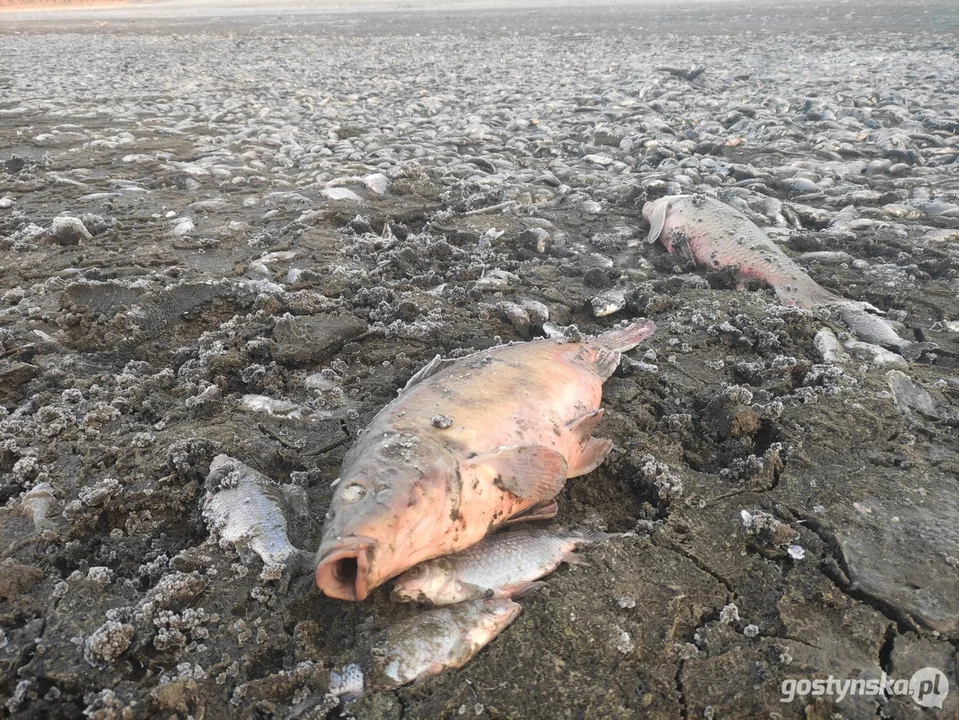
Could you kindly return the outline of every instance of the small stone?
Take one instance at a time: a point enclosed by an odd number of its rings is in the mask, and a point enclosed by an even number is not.
[[[445,429],[451,427],[452,423],[451,419],[445,415],[439,414],[432,417],[431,420],[432,425],[438,428]]]

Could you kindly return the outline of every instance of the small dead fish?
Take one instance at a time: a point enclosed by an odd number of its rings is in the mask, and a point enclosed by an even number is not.
[[[356,663],[352,663],[339,670],[331,669],[330,673],[329,690],[331,694],[349,701],[358,699],[363,696],[364,686],[364,675],[361,667]]]
[[[861,303],[847,302],[838,306],[840,316],[844,322],[862,341],[896,351],[906,359],[911,361],[919,358],[924,352],[934,350],[939,347],[934,343],[930,343],[910,341],[900,337],[892,327],[882,318],[871,312]]]
[[[402,574],[395,582],[391,597],[395,602],[427,602],[437,605],[448,605],[472,599],[491,597],[503,597],[514,598],[542,585],[538,579],[554,571],[561,563],[578,564],[585,562],[582,557],[574,552],[579,546],[598,543],[620,535],[600,533],[585,534],[539,529],[521,530],[503,532],[488,536],[474,546],[453,555],[434,559],[416,566]]]
[[[601,464],[613,443],[591,436],[602,415],[602,385],[618,366],[622,352],[632,349],[655,331],[653,323],[641,322],[575,342],[539,341],[498,346],[453,361],[438,357],[412,377],[400,395],[382,410],[346,454],[317,553],[316,583],[328,597],[363,601],[373,589],[416,564],[470,547],[505,522],[551,517],[557,512],[555,498],[569,478],[586,474]],[[432,422],[439,415],[450,422]]]
[[[617,312],[626,306],[626,294],[624,288],[612,288],[603,291],[593,297],[590,301],[594,317],[604,317],[613,314]]]
[[[39,533],[46,527],[51,510],[56,507],[57,503],[52,485],[44,481],[36,485],[21,496],[20,507],[22,512],[33,520],[35,531]]]
[[[845,356],[845,353],[841,344],[836,336],[830,328],[821,328],[816,334],[813,340],[814,347],[822,359],[824,363],[835,363],[842,362]]]
[[[908,363],[903,357],[884,348],[874,344],[850,339],[845,342],[845,347],[849,354],[854,357],[871,363],[878,366],[893,365],[897,365],[907,367]]]
[[[530,339],[530,334],[531,320],[527,311],[519,305],[513,302],[507,301],[503,301],[498,304],[498,308],[523,338]]]
[[[508,599],[483,599],[470,601],[421,613],[386,630],[383,638],[372,647],[371,689],[378,691],[387,691],[440,672],[447,668],[460,668],[504,630],[521,613],[521,605]]]
[[[914,413],[933,419],[939,419],[936,409],[936,404],[931,395],[923,388],[915,383],[911,377],[897,370],[890,370],[886,375],[895,404],[902,414],[911,421],[915,420]]]
[[[208,490],[203,501],[202,515],[210,532],[231,543],[240,551],[253,550],[264,562],[261,579],[278,579],[290,558],[298,552],[288,539],[287,520],[283,510],[283,497],[279,486],[266,476],[232,457],[220,453],[213,459],[206,482]]]
[[[783,302],[806,308],[836,302],[839,298],[819,285],[778,247],[763,231],[740,212],[717,200],[703,196],[678,195],[668,196],[646,204],[642,213],[651,226],[647,242],[661,241],[667,251],[685,253],[694,264],[715,270],[734,267],[742,276],[760,279],[771,286]]]
[[[813,251],[804,253],[797,258],[802,262],[816,262],[824,264],[831,264],[852,263],[854,260],[853,256],[848,253],[841,251]]]

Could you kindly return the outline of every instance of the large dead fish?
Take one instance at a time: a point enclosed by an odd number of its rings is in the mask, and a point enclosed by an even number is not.
[[[745,277],[758,279],[770,285],[783,302],[806,308],[842,301],[839,297],[819,285],[798,265],[789,258],[764,232],[743,214],[718,200],[698,195],[674,195],[646,203],[642,214],[651,226],[646,242],[653,243],[659,240],[669,252],[680,252],[697,265],[712,269],[735,268]]]
[[[925,352],[938,348],[934,343],[921,343],[903,339],[877,314],[881,312],[868,304],[840,297],[820,286],[798,265],[794,262],[757,226],[737,210],[715,199],[700,195],[673,195],[646,203],[642,213],[651,226],[646,242],[653,243],[659,240],[669,252],[680,252],[697,265],[716,270],[730,268],[747,278],[756,278],[770,285],[783,302],[809,309],[816,306],[831,306],[838,309],[840,316],[850,329],[865,341],[895,350],[908,360],[915,360]]]
[[[619,535],[596,532],[590,534],[542,529],[522,529],[510,532],[501,532],[488,536],[478,543],[456,554],[427,561],[408,570],[395,581],[391,597],[397,602],[427,602],[436,605],[447,605],[471,599],[491,597],[517,597],[543,584],[537,580],[555,570],[562,563],[577,564],[586,562],[575,550],[580,546],[599,543]]]
[[[601,418],[602,385],[618,365],[621,352],[631,349],[655,331],[652,322],[640,322],[577,342],[538,341],[494,347],[451,362],[437,358],[412,378],[398,398],[384,407],[346,455],[317,554],[316,585],[330,597],[363,601],[372,589],[418,563],[472,546],[497,526],[512,520],[551,517],[556,513],[555,499],[567,479],[588,473],[602,462],[613,443],[590,436]]]

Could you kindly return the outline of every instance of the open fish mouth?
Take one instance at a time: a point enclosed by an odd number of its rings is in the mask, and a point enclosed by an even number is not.
[[[370,560],[370,552],[375,543],[374,539],[364,536],[348,536],[336,542],[334,546],[324,551],[316,569],[316,585],[326,595],[333,598],[354,601],[364,601],[372,588],[369,582]]]

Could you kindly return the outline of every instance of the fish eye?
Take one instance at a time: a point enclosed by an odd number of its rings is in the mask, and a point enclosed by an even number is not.
[[[425,566],[421,564],[422,565],[417,565],[411,568],[407,571],[407,576],[412,579],[418,578],[424,575],[426,570]]]
[[[341,493],[341,498],[343,501],[351,503],[356,502],[363,498],[367,492],[366,488],[357,483],[353,483],[353,484],[346,486]]]

